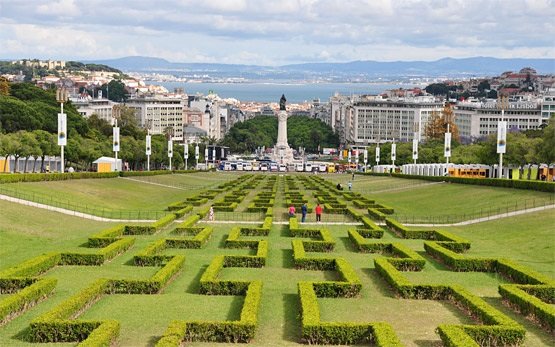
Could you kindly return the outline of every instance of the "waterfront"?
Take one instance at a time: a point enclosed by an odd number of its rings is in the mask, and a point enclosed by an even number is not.
[[[301,103],[318,99],[324,102],[329,100],[329,97],[337,93],[345,95],[358,94],[378,94],[391,89],[403,88],[407,89],[415,87],[424,87],[423,85],[413,84],[387,83],[308,83],[304,84],[284,83],[197,83],[175,82],[166,82],[148,81],[147,83],[152,84],[161,85],[171,91],[179,87],[183,88],[187,94],[194,95],[198,93],[206,95],[211,91],[217,94],[222,98],[233,98],[243,101],[268,102],[278,102],[282,94],[284,93],[289,103]]]

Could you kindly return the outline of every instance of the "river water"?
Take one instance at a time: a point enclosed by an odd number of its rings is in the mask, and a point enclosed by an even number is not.
[[[319,99],[323,102],[328,101],[330,97],[337,93],[344,95],[359,94],[379,94],[390,89],[419,87],[423,88],[426,86],[414,84],[386,83],[304,83],[306,84],[296,83],[196,83],[174,82],[159,82],[149,81],[148,84],[153,84],[162,85],[170,91],[177,87],[183,88],[186,93],[192,95],[199,93],[206,95],[211,91],[223,98],[233,98],[243,101],[268,102],[278,102],[282,94],[285,94],[288,103],[299,103]]]

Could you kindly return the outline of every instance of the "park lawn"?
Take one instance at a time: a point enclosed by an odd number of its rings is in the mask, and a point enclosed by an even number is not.
[[[121,322],[121,332],[116,344],[123,346],[152,346],[173,319],[213,319],[218,320],[237,319],[243,303],[243,297],[198,295],[198,280],[215,256],[225,254],[254,254],[253,250],[224,248],[226,238],[233,227],[242,224],[215,223],[207,224],[215,229],[211,238],[204,249],[165,249],[164,255],[185,255],[184,268],[160,294],[148,295],[106,295],[84,312],[78,319],[115,319]],[[309,256],[343,256],[358,274],[363,286],[360,297],[349,299],[318,299],[323,321],[363,322],[386,321],[390,323],[405,346],[439,346],[440,338],[434,331],[437,325],[444,323],[474,323],[467,315],[449,303],[430,300],[398,300],[384,279],[375,271],[373,260],[381,255],[356,252],[346,231],[354,226],[326,225],[336,241],[336,249],[330,253],[309,253]],[[262,298],[259,314],[259,325],[255,338],[248,346],[298,346],[300,338],[299,302],[297,287],[298,281],[337,280],[338,274],[333,271],[296,270],[293,265],[291,238],[286,225],[275,224],[268,237],[247,237],[268,240],[270,246],[265,268],[225,268],[219,277],[223,279],[258,279],[263,281]],[[91,251],[82,247],[89,235],[114,224],[93,222],[89,226],[84,220],[0,201],[0,215],[13,225],[8,233],[0,226],[0,243],[24,254],[1,254],[0,271],[40,253],[45,249],[63,251]],[[44,276],[57,278],[59,282],[53,295],[0,329],[0,346],[31,346],[21,337],[32,319],[47,311],[99,278],[149,278],[159,267],[137,267],[132,264],[133,256],[157,240],[170,235],[177,222],[152,235],[137,235],[132,248],[100,267],[61,266],[47,272]],[[469,255],[502,256],[521,262],[520,251],[528,261],[522,263],[547,274],[547,268],[555,259],[548,260],[550,249],[546,247],[539,256],[533,246],[541,243],[536,241],[525,243],[511,234],[514,243],[502,240],[500,248],[494,240],[508,236],[503,231],[515,225],[514,230],[526,230],[530,239],[541,239],[553,244],[548,232],[549,226],[554,224],[553,216],[540,213],[529,219],[522,216],[492,222],[446,229],[470,240],[472,245]],[[549,346],[555,343],[552,337],[502,306],[496,293],[497,285],[505,281],[494,274],[452,272],[425,255],[422,240],[404,240],[387,231],[382,241],[402,243],[418,252],[428,260],[423,272],[406,274],[414,282],[461,283],[471,291],[525,326],[527,333],[526,346]],[[283,205],[283,182],[281,178],[274,211]],[[547,261],[544,271],[534,263],[535,259]],[[214,346],[214,343],[194,342],[189,346]],[[26,241],[18,248],[20,234]],[[43,222],[54,225],[49,229],[43,227]],[[4,255],[12,260],[4,265]],[[29,242],[38,236],[42,242]],[[67,346],[75,344],[48,344],[55,346]],[[196,226],[206,226],[205,221]],[[217,344],[225,347],[232,344]]]
[[[511,259],[547,275],[553,278],[555,277],[555,208],[547,210],[464,226],[442,228],[463,237],[471,242],[471,248],[468,252],[468,256],[495,257]]]
[[[46,210],[40,209],[0,200],[0,270],[10,267],[30,258],[48,252],[64,250],[86,241],[86,236],[117,224],[89,220]]]
[[[149,176],[137,176],[129,177],[129,179],[146,182],[160,184],[178,188],[186,189],[191,191],[200,190],[208,188],[212,188],[222,183],[238,178],[243,173],[239,172],[192,172],[194,173],[161,175]]]
[[[365,194],[368,198],[395,208],[395,217],[402,221],[411,221],[411,219],[426,222],[428,218],[438,218],[439,222],[443,219],[448,222],[462,221],[488,215],[492,215],[537,206],[555,203],[553,194],[544,192],[517,189],[445,183],[415,186],[409,189],[371,194]]]
[[[108,178],[106,179],[94,179],[63,181],[4,184],[0,188],[0,192],[23,199],[85,212],[92,210],[105,210],[117,212],[122,211],[154,210],[159,211],[163,210],[171,203],[182,200],[199,192],[201,185],[197,185],[198,190],[180,189],[149,184],[121,178]],[[199,180],[197,176],[188,180]]]

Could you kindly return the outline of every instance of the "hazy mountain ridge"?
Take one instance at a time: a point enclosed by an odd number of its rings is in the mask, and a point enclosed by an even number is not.
[[[445,58],[434,61],[398,61],[390,62],[368,61],[355,61],[343,63],[311,63],[293,64],[278,66],[268,66],[233,64],[195,63],[189,63],[171,62],[161,58],[135,56],[115,59],[84,61],[108,65],[129,72],[171,72],[208,73],[227,77],[232,76],[250,78],[304,78],[312,76],[343,78],[350,79],[359,77],[410,76],[425,76],[429,77],[442,76],[494,76],[506,71],[518,71],[524,67],[532,67],[542,74],[555,73],[555,59],[541,59],[513,58],[507,59],[487,57],[455,58]]]

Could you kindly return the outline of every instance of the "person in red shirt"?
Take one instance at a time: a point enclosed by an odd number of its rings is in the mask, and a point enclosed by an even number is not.
[[[289,217],[294,217],[295,215],[296,210],[294,206],[295,205],[291,205],[289,208]]]
[[[322,210],[323,210],[319,203],[318,203],[316,207],[315,206],[316,220],[318,222],[322,221],[321,220]]]

